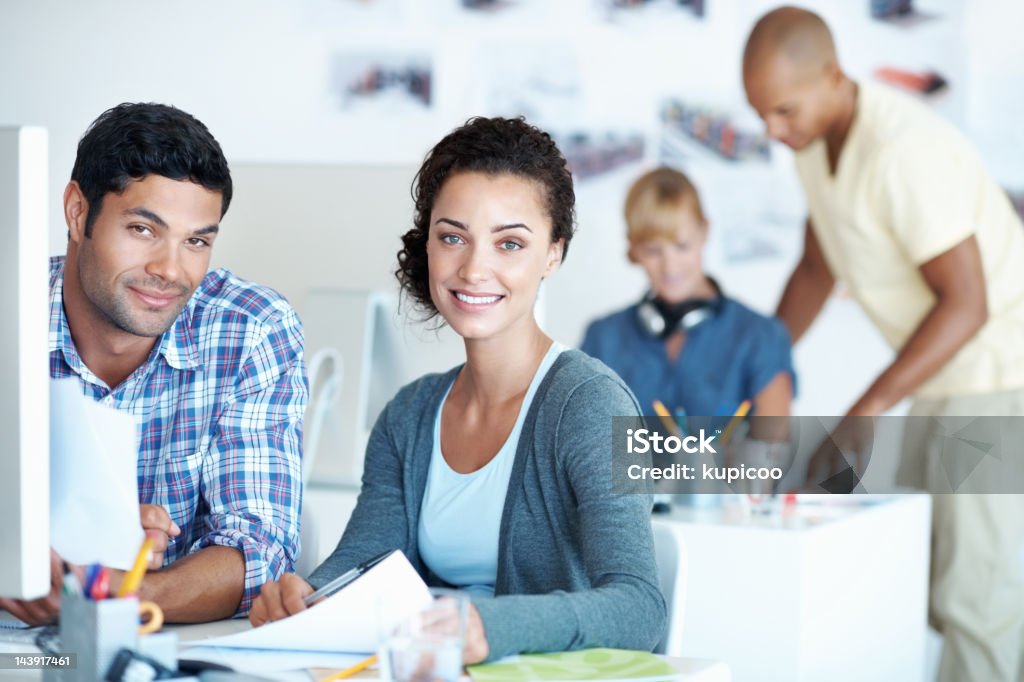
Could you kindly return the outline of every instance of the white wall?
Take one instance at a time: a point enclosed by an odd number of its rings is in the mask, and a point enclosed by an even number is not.
[[[649,12],[606,21],[600,0],[520,0],[505,11],[486,16],[459,11],[457,0],[302,0],[286,3],[269,0],[188,0],[172,4],[103,0],[72,4],[51,0],[0,0],[0,124],[38,124],[50,132],[51,249],[62,252],[66,236],[58,208],[79,136],[100,111],[122,101],[170,102],[198,116],[215,133],[232,163],[392,165],[378,194],[407,197],[407,173],[443,133],[475,113],[514,113],[504,107],[521,106],[535,113],[536,122],[553,130],[638,130],[650,136],[647,164],[655,162],[658,104],[664,96],[681,96],[720,108],[753,130],[760,126],[744,101],[738,74],[742,41],[757,15],[777,3],[766,0],[709,0],[703,21],[654,1]],[[863,78],[881,64],[942,71],[954,86],[935,106],[978,139],[1002,181],[1024,186],[1020,159],[1024,137],[1017,124],[1024,109],[1024,48],[1011,27],[1021,25],[1019,3],[1005,0],[918,0],[919,10],[938,17],[909,29],[870,20],[867,0],[816,0],[805,3],[821,12],[835,29],[841,59],[851,73]],[[774,162],[761,169],[709,161],[689,167],[701,187],[713,227],[707,264],[731,294],[770,312],[799,247],[801,199],[786,152],[776,149]],[[318,210],[329,221],[302,220],[304,209],[274,195],[283,215],[275,239],[247,241],[265,227],[249,229],[229,213],[217,261],[290,292],[301,309],[301,283],[324,275],[390,285],[391,261],[402,225],[377,222],[362,190],[339,188]],[[620,207],[627,184],[645,164],[634,164],[578,185],[580,230],[562,272],[545,285],[547,328],[562,341],[576,343],[588,318],[638,298],[643,277],[625,262]],[[890,354],[850,301],[837,299],[797,353],[802,390],[797,409],[811,413],[842,412]],[[429,53],[434,66],[434,106],[427,110],[376,108],[342,111],[331,84],[331,61],[337,53],[378,53],[389,50]],[[769,231],[780,251],[772,258],[740,264],[725,257],[724,241],[754,229]],[[306,255],[267,263],[267,257],[288,253],[290,248]],[[304,250],[321,241],[347,248]],[[244,205],[245,182],[239,182],[238,209]]]

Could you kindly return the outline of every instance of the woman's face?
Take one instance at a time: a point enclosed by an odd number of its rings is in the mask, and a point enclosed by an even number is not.
[[[670,304],[679,303],[697,296],[703,281],[702,249],[706,240],[706,227],[692,211],[686,210],[680,212],[677,230],[672,238],[657,237],[637,242],[630,246],[630,258],[645,270],[652,290],[657,297]]]
[[[534,182],[511,174],[491,175],[475,172],[452,174],[442,185],[431,212],[427,245],[429,286],[434,305],[454,331],[466,339],[487,339],[534,326],[533,309],[541,280],[552,272],[561,261],[562,241],[551,243],[552,224],[544,208],[542,191]]]

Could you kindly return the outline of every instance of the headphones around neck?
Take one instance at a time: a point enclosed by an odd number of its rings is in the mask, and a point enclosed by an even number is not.
[[[636,315],[637,321],[641,329],[650,336],[657,338],[668,338],[677,328],[686,333],[708,319],[718,314],[722,306],[723,296],[718,283],[708,275],[708,280],[715,292],[715,296],[709,299],[703,298],[689,299],[678,305],[686,310],[675,324],[671,324],[655,302],[655,296],[652,291],[648,291],[637,308]]]

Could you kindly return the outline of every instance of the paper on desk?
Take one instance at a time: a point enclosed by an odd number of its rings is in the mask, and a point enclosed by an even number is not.
[[[347,669],[363,661],[366,655],[358,654],[319,652],[301,652],[259,649],[249,649],[203,646],[186,648],[179,652],[179,660],[195,660],[220,664],[242,673],[261,674],[311,668]]]
[[[51,452],[50,481],[51,545],[60,556],[69,562],[79,564],[99,563],[113,568],[125,570],[130,569],[145,535],[140,525],[137,480],[138,447],[136,422],[132,416],[102,405],[83,395],[77,379],[51,381],[50,406],[50,434]]]
[[[234,634],[193,642],[194,648],[223,647],[321,652],[371,653],[377,650],[380,638],[390,632],[400,623],[414,614],[431,601],[428,588],[402,552],[395,552],[342,590],[304,611],[279,621]],[[300,654],[296,654],[297,667],[306,667]]]

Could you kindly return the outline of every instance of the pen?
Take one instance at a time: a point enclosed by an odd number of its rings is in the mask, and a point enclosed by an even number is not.
[[[321,680],[321,682],[331,682],[349,677],[377,663],[378,659],[378,655],[373,655],[348,668]]]
[[[653,406],[655,411],[661,420],[664,426],[667,428],[671,435],[680,436],[680,431],[679,426],[673,419],[671,415],[663,403],[658,400],[653,400]]]
[[[92,588],[97,579],[100,568],[100,564],[91,564],[86,568],[85,579],[82,589],[87,598],[92,598]]]
[[[347,571],[311,594],[304,599],[305,606],[309,606],[317,600],[323,597],[328,596],[338,591],[357,578],[374,566],[392,554],[395,550],[388,550]]]
[[[687,414],[685,409],[680,407],[676,411],[676,421],[679,426],[683,436],[688,436],[689,430],[688,431]]]
[[[152,538],[146,538],[142,544],[132,567],[126,574],[117,595],[118,598],[123,598],[136,593],[147,568],[154,544]]]
[[[743,400],[740,404],[735,413],[726,427],[723,433],[720,441],[723,445],[727,443],[732,433],[750,410],[751,404],[750,400]]]
[[[110,584],[110,571],[105,567],[100,566],[95,578],[89,590],[89,595],[93,601],[97,601],[109,598],[110,594],[109,590]]]

